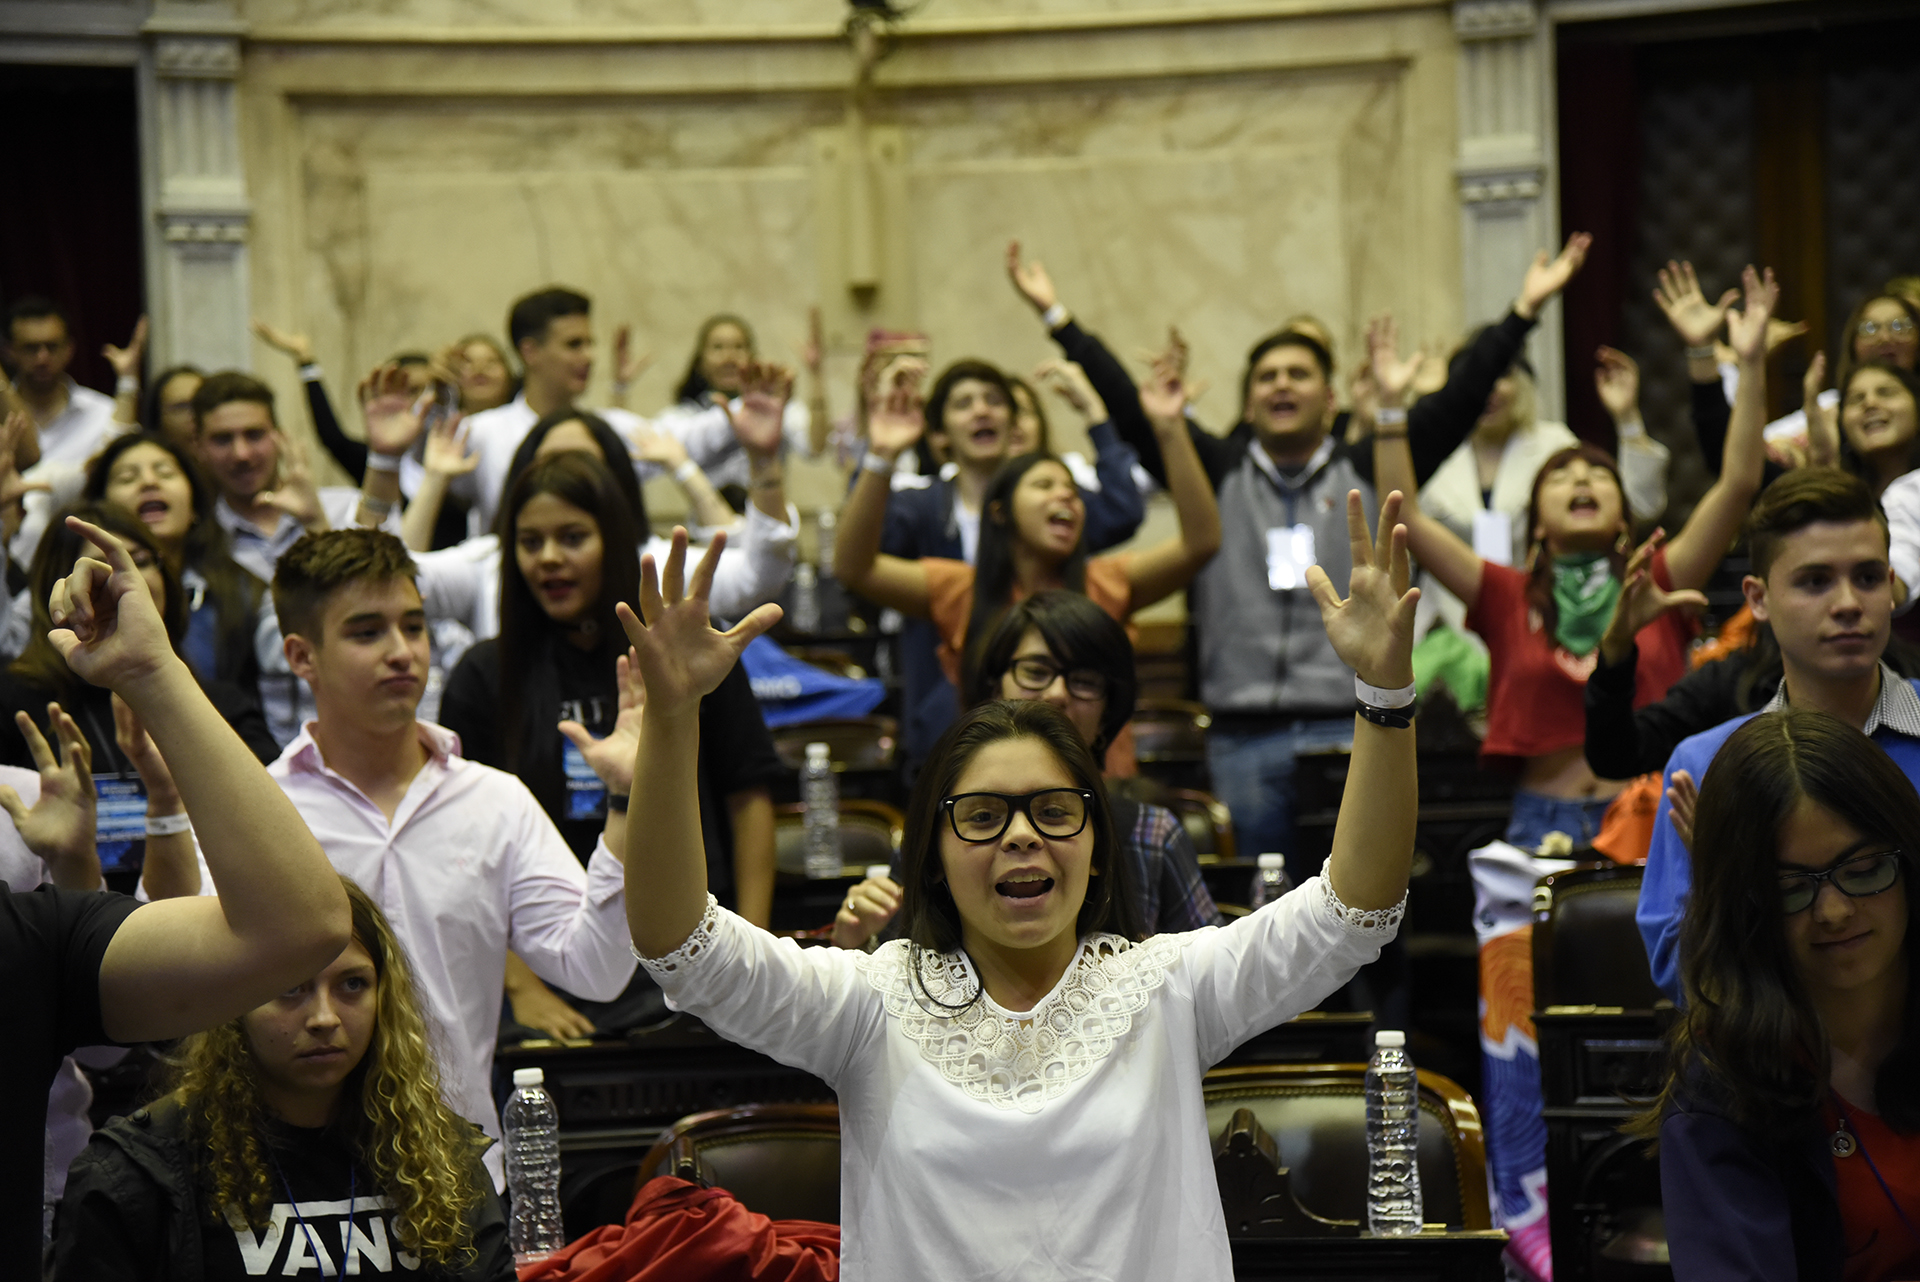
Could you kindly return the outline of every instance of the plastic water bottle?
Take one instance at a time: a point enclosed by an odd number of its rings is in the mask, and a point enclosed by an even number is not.
[[[517,1265],[541,1260],[566,1244],[558,1194],[560,1174],[557,1113],[551,1096],[545,1091],[543,1069],[524,1068],[513,1071],[514,1091],[503,1112],[502,1125],[508,1186],[511,1201],[510,1246]]]
[[[814,879],[839,878],[843,867],[838,828],[838,785],[832,769],[829,745],[823,742],[807,744],[801,789],[805,826],[805,866],[807,877]]]
[[[1419,1114],[1417,1072],[1405,1049],[1405,1032],[1384,1029],[1375,1033],[1376,1050],[1366,1073],[1368,1164],[1367,1208],[1369,1232],[1376,1236],[1400,1236],[1420,1233],[1423,1220],[1423,1205],[1417,1161]]]
[[[821,625],[821,615],[817,573],[814,566],[801,561],[793,568],[792,627],[799,633],[809,635],[818,633]]]
[[[823,506],[817,512],[817,548],[816,557],[820,579],[825,580],[833,577],[833,558],[837,533],[837,514],[833,508]]]
[[[1257,872],[1252,884],[1249,907],[1256,909],[1281,897],[1290,889],[1291,885],[1284,868],[1284,855],[1276,853],[1262,853],[1256,858]]]

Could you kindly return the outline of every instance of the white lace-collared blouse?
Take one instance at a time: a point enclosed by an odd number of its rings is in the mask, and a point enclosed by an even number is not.
[[[873,953],[798,946],[751,926],[713,902],[689,940],[665,958],[641,959],[675,1007],[696,1015],[728,1039],[825,1079],[838,1093],[841,1121],[842,1278],[862,1279],[1232,1279],[1231,1258],[1205,1123],[1202,1075],[1238,1044],[1318,1004],[1393,938],[1404,908],[1361,912],[1342,903],[1324,878],[1316,879],[1226,927],[1156,936],[1135,945],[1113,935],[1088,936],[1056,988],[1026,1013],[1007,1012],[984,995],[963,1009],[978,983],[965,954],[920,953],[917,980],[907,941],[892,941]]]

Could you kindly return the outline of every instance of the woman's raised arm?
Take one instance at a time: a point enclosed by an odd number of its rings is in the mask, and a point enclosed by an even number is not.
[[[1169,362],[1159,362],[1140,392],[1140,402],[1152,425],[1165,465],[1168,490],[1174,501],[1180,527],[1180,535],[1134,556],[1128,564],[1131,610],[1139,610],[1186,586],[1220,548],[1221,524],[1217,499],[1190,438],[1184,414],[1187,392],[1179,371]]]
[[[907,366],[873,403],[867,422],[868,454],[862,464],[851,494],[841,513],[833,564],[835,575],[847,588],[879,604],[917,618],[928,618],[930,607],[926,572],[919,562],[882,553],[880,547],[891,489],[890,476],[899,455],[917,442],[924,429],[924,406],[918,388],[918,370]]]
[[[715,567],[726,540],[723,532],[715,538],[687,581],[685,573],[687,533],[676,527],[665,567],[658,567],[650,554],[642,559],[641,608],[649,624],[626,602],[616,608],[628,636],[646,690],[631,793],[646,799],[646,822],[627,825],[624,841],[626,908],[634,946],[644,957],[659,958],[675,951],[699,925],[707,904],[706,868],[698,801],[699,706],[702,698],[718,686],[749,643],[781,618],[779,606],[763,605],[725,634],[711,628],[707,600]]]

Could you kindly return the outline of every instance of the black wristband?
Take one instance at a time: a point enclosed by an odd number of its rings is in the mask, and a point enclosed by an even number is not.
[[[1388,728],[1406,729],[1412,725],[1412,707],[1397,709],[1380,708],[1357,699],[1355,703],[1355,713],[1373,724]]]
[[[629,798],[628,794],[623,794],[607,792],[607,807],[610,812],[626,812],[628,808]]]

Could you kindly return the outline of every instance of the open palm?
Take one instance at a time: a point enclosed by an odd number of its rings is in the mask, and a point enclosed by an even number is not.
[[[1360,492],[1349,492],[1347,511],[1352,561],[1349,596],[1343,601],[1324,570],[1317,565],[1308,568],[1307,583],[1321,612],[1327,635],[1341,661],[1367,683],[1385,689],[1399,689],[1413,683],[1411,656],[1418,588],[1409,588],[1410,570],[1405,527],[1397,523],[1402,500],[1398,490],[1389,494],[1381,506],[1377,539],[1368,532]]]
[[[688,581],[685,575],[687,536],[684,527],[676,527],[665,567],[657,567],[651,554],[642,559],[641,612],[622,602],[616,609],[632,646],[632,662],[639,666],[647,708],[663,716],[678,716],[697,708],[699,701],[719,685],[751,641],[771,628],[782,617],[778,605],[761,605],[727,633],[718,632],[711,627],[708,600],[714,572],[726,541],[725,533],[717,534]]]
[[[563,720],[558,726],[563,736],[573,743],[589,766],[611,793],[622,795],[630,792],[639,743],[642,714],[645,704],[645,689],[631,651],[617,659],[616,682],[618,690],[617,714],[613,729],[603,738],[595,739],[579,721]]]
[[[792,371],[778,365],[753,362],[744,367],[741,374],[740,407],[731,414],[732,425],[736,436],[748,450],[764,455],[777,451],[781,440],[784,410],[793,385]]]
[[[1749,265],[1743,270],[1742,281],[1745,307],[1741,311],[1729,310],[1726,320],[1729,343],[1741,359],[1749,361],[1765,358],[1767,325],[1778,299],[1779,288],[1771,268],[1767,268],[1762,275]]]

